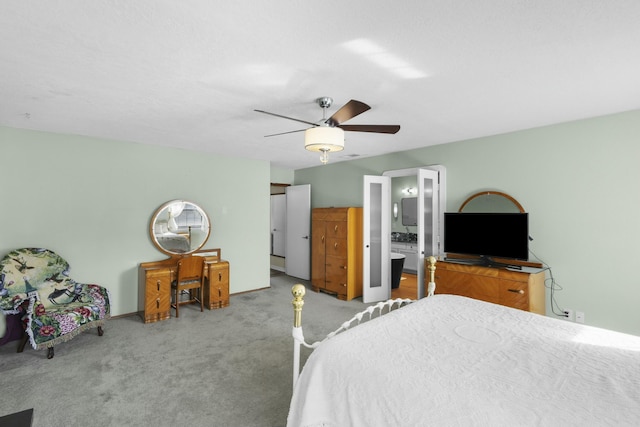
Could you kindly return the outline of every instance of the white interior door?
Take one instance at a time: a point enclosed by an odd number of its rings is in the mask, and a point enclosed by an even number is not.
[[[286,235],[286,194],[277,194],[275,195],[271,195],[271,255],[282,257],[285,257],[285,249],[286,243],[285,239]]]
[[[417,169],[418,187],[418,256],[417,279],[418,286],[417,293],[417,299],[425,298],[425,277],[424,262],[425,256],[437,255],[438,251],[439,227],[439,200],[438,171],[425,169]]]
[[[311,201],[310,196],[311,188],[309,184],[306,185],[290,186],[286,187],[286,233],[285,255],[286,259],[285,268],[285,273],[290,276],[296,277],[305,280],[310,280],[310,243]]]
[[[368,303],[387,300],[391,295],[391,271],[390,248],[391,224],[391,178],[384,176],[372,176],[364,175],[363,211],[363,302]]]

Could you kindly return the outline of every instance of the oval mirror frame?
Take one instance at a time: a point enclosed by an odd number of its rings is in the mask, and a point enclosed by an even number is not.
[[[211,222],[206,212],[199,206],[192,202],[184,200],[172,200],[165,203],[154,212],[149,225],[149,235],[155,247],[164,254],[171,256],[181,256],[195,252],[202,248],[209,238],[211,229]]]
[[[464,212],[466,207],[466,212],[504,212],[525,213],[525,211],[521,204],[514,198],[506,193],[495,191],[483,191],[475,194],[466,199],[464,203],[459,207],[459,212]]]

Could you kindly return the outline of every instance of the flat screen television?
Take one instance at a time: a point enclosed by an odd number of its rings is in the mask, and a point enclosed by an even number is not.
[[[444,213],[444,252],[469,255],[475,255],[487,258],[491,257],[528,260],[528,246],[529,238],[527,213]]]

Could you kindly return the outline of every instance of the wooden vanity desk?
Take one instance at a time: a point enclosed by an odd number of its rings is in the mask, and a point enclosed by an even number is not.
[[[171,282],[176,279],[177,269],[177,261],[183,257],[176,256],[162,261],[140,263],[139,268],[139,282],[138,307],[139,313],[145,323],[149,323],[169,319],[171,315]],[[204,305],[210,309],[222,308],[229,305],[229,262],[221,259],[221,249],[202,249],[186,256],[205,256],[205,276]]]

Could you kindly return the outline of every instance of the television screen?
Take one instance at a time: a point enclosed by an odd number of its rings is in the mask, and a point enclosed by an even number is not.
[[[529,240],[528,225],[528,213],[444,213],[444,252],[453,253],[517,259],[528,260],[528,244]]]

